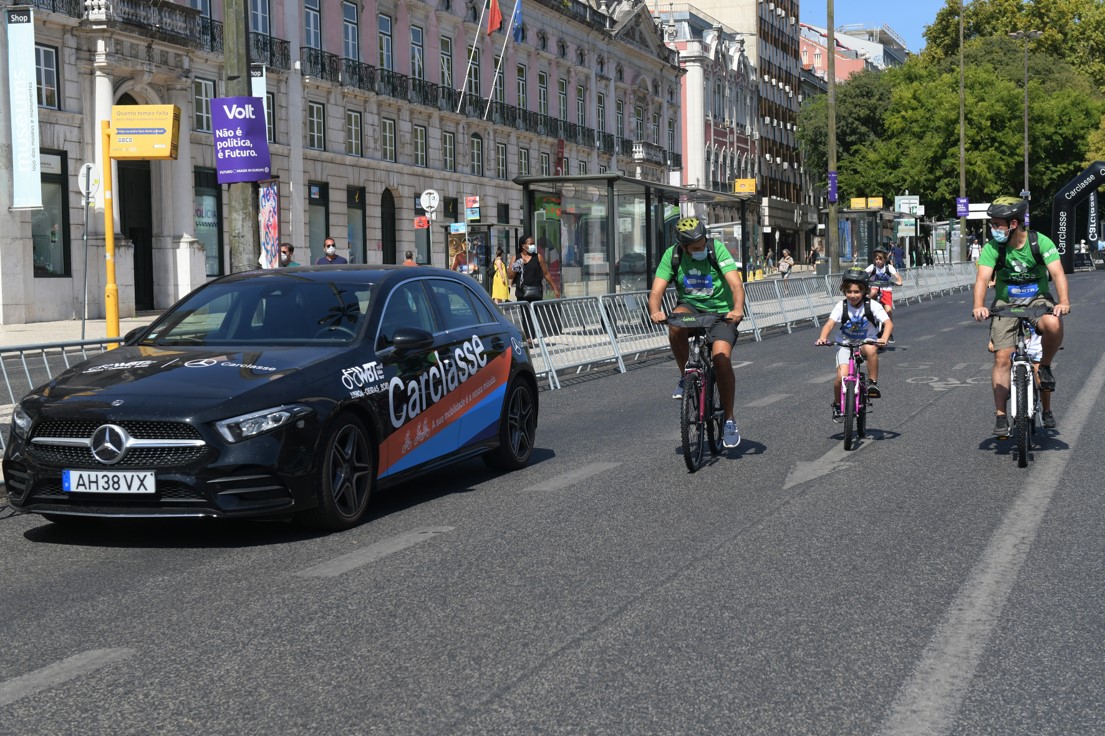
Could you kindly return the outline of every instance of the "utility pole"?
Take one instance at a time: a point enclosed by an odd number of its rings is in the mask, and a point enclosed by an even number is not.
[[[960,198],[966,198],[965,163],[965,98],[964,63],[964,1],[960,0],[959,5],[959,150]],[[967,261],[969,257],[968,252],[966,228],[966,217],[959,217],[959,253],[961,261]]]
[[[253,182],[229,183],[228,216],[227,231],[229,235],[231,273],[258,268],[259,242],[259,229],[257,203]],[[225,23],[224,28],[225,88],[228,96],[251,96],[248,33],[248,0],[224,0]]]
[[[834,11],[834,0],[827,0],[827,76],[828,88],[827,111],[828,155],[828,169],[830,178],[835,180],[837,168],[836,127],[835,50]],[[838,205],[835,197],[830,196],[828,207],[828,219],[825,243],[826,247],[825,255],[829,261],[829,273],[833,272],[837,265],[840,252],[839,248]],[[830,181],[830,189],[835,188],[835,181]]]

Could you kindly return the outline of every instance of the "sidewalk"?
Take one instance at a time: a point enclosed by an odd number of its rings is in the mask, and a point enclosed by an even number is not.
[[[22,324],[0,325],[0,349],[16,346],[35,345],[50,343],[81,341],[82,323],[80,319],[49,322],[41,322]],[[120,319],[119,335],[123,337],[129,330],[151,323],[161,312],[142,312],[133,317]],[[90,319],[85,322],[84,339],[99,339],[107,336],[105,319]]]

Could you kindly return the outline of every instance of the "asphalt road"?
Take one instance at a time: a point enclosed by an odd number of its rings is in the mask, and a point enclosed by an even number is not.
[[[377,497],[371,521],[346,533],[315,537],[286,524],[151,523],[101,524],[77,531],[0,510],[0,633],[0,734],[1105,734],[1105,508],[1100,502],[1101,437],[1092,421],[1103,416],[1105,279],[1091,272],[1071,276],[1074,310],[1066,321],[1066,347],[1055,362],[1057,430],[1044,438],[1027,470],[1015,467],[1010,442],[993,441],[986,328],[971,321],[967,293],[902,307],[896,313],[898,352],[885,355],[870,437],[847,454],[829,411],[833,351],[813,348],[813,326],[736,347],[741,446],[691,476],[680,457],[673,363],[635,365],[626,375],[597,374],[542,395],[539,448],[531,468],[501,477],[472,462]]]

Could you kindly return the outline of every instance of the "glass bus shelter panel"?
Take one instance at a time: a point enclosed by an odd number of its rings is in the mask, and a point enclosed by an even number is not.
[[[446,261],[448,269],[472,276],[490,293],[492,284],[493,272],[492,265],[498,249],[502,249],[503,259],[508,267],[515,261],[517,248],[516,243],[520,229],[518,225],[499,223],[470,223],[466,232],[446,232]]]
[[[839,229],[840,259],[842,267],[846,265],[866,266],[872,259],[872,252],[878,243],[878,235],[880,225],[878,211],[845,211],[840,218],[838,225]]]
[[[607,249],[607,195],[602,188],[595,186],[564,186],[559,194],[536,192],[534,198],[534,232],[539,251],[543,254],[551,277],[565,297],[592,296],[609,293],[610,270]]]

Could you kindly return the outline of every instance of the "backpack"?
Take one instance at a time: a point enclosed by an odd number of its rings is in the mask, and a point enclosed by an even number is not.
[[[870,302],[871,302],[870,297],[865,296],[863,300],[864,313],[865,317],[869,324],[874,325],[880,328],[880,335],[881,333],[881,323],[875,318]],[[847,315],[849,306],[848,301],[845,297],[843,301],[844,314]],[[843,329],[843,320],[841,324],[841,329]]]
[[[1035,262],[1033,268],[1037,268],[1042,265],[1041,254],[1037,232],[1028,230],[1028,240],[1031,253]],[[998,248],[998,253],[994,268],[995,273],[1005,267],[1006,259],[1007,244],[1001,244]],[[1045,270],[1049,281],[1052,279],[1045,266]]]
[[[673,277],[677,275],[681,261],[683,250],[682,244],[677,244],[673,251],[670,261],[670,266],[672,271]],[[720,272],[720,266],[717,258],[716,251],[715,241],[708,241],[706,252],[708,261],[715,271]]]

